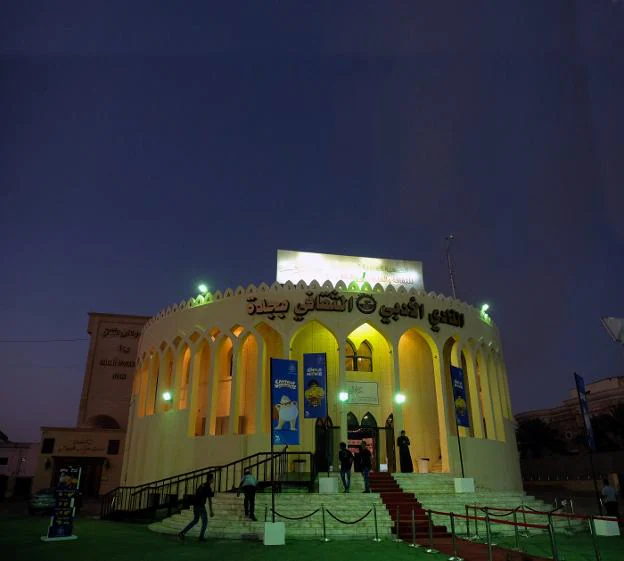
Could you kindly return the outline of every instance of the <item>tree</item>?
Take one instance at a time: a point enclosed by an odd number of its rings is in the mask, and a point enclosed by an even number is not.
[[[541,457],[546,453],[564,454],[567,450],[566,444],[557,430],[553,429],[548,423],[536,418],[519,422],[516,432],[519,451],[522,459],[526,459],[530,457],[537,458]]]

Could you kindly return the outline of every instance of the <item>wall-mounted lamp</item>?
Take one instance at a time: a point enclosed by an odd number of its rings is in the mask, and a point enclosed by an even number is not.
[[[341,391],[338,397],[341,402],[345,402],[349,399],[349,395],[348,392],[344,391]]]
[[[401,393],[397,393],[395,396],[395,402],[398,404],[402,404],[406,401],[406,397],[405,395]]]

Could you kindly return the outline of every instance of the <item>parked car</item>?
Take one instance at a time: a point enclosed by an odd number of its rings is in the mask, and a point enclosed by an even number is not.
[[[30,497],[28,505],[28,511],[30,515],[45,514],[52,514],[56,500],[54,488],[39,490],[38,492]]]

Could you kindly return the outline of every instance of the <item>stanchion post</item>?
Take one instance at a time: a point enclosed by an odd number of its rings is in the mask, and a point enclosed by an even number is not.
[[[265,523],[267,521],[268,511],[268,505],[265,505],[264,519]]]
[[[486,536],[488,551],[488,561],[493,561],[493,552],[490,526],[489,515],[487,508],[485,508],[485,518],[486,532]]]
[[[467,538],[470,537],[470,524],[469,513],[469,509],[468,505],[465,506],[466,522],[466,536]]]
[[[426,549],[426,553],[437,553],[437,552],[433,547],[433,526],[431,514],[431,510],[427,510],[428,522],[428,527],[429,547]]]
[[[529,537],[528,527],[526,526],[527,522],[526,515],[526,511],[524,502],[523,500],[522,505],[523,523],[525,524],[524,529],[524,537]]]
[[[463,561],[458,555],[457,550],[457,545],[455,529],[455,518],[454,513],[451,512],[449,515],[450,517],[451,535],[452,541],[452,556],[447,561]]]
[[[377,505],[373,504],[374,525],[375,533],[375,537],[373,541],[375,542],[379,542],[381,541],[379,537],[378,530],[376,506]]]
[[[478,520],[478,511],[476,503],[474,506],[475,527],[475,538],[478,539],[479,539]]]
[[[557,550],[555,541],[553,528],[549,521],[548,528],[548,530],[551,544],[551,548],[553,561],[558,561]],[[550,519],[550,514],[549,517]]]
[[[517,511],[515,510],[514,509],[513,514],[514,531],[515,537],[515,549],[520,552],[520,539],[517,518]]]
[[[553,561],[559,561],[558,550],[556,540],[555,530],[553,520],[552,513],[548,513],[548,524],[551,537],[551,544],[553,555]]]
[[[601,561],[601,555],[599,547],[598,538],[597,538],[593,516],[589,516],[589,521],[590,533],[592,537],[592,542],[594,547],[595,555],[595,561]]]
[[[415,513],[414,508],[412,508],[411,513],[411,520],[412,538],[412,542],[409,547],[417,547],[416,540],[416,536],[415,517]]]
[[[400,507],[401,506],[397,505],[396,512],[396,529],[395,540],[393,540],[397,543],[402,541],[400,537]]]
[[[322,514],[323,536],[322,542],[327,542],[330,540],[327,538],[326,529],[325,508],[324,505],[321,506]]]

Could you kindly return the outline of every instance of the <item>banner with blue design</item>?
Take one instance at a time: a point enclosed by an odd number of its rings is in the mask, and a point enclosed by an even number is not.
[[[588,408],[587,395],[583,378],[576,373],[574,374],[576,387],[579,399],[580,408],[584,423],[585,428],[586,440],[587,445],[590,450],[595,451],[595,441]]]
[[[456,419],[458,426],[469,428],[470,424],[467,400],[466,391],[464,383],[464,374],[463,369],[453,366],[450,367],[451,375],[451,380],[453,391],[453,396]]]
[[[299,406],[298,401],[298,364],[296,360],[279,359],[271,358],[271,392],[272,414],[272,441],[274,445],[298,445],[300,441]]]
[[[46,536],[41,539],[46,541],[76,539],[76,537],[73,533],[73,521],[75,509],[75,503],[79,490],[81,467],[68,467],[62,468],[59,472],[59,480],[55,490],[55,505]]]
[[[326,399],[327,389],[327,378],[326,353],[310,353],[303,355],[303,360],[304,376],[303,380],[304,388],[304,418],[323,418],[327,417],[327,403]]]

